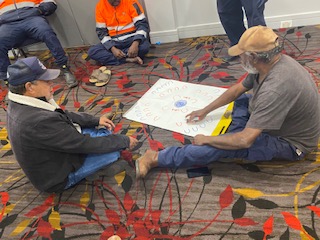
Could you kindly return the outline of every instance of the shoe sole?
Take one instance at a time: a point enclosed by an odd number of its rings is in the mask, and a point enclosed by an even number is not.
[[[140,158],[138,158],[135,162],[135,166],[136,176],[136,180],[139,180],[141,177],[140,173],[139,162]]]
[[[67,84],[68,88],[73,88],[77,86],[78,86],[78,84],[80,83],[76,82],[70,85]]]

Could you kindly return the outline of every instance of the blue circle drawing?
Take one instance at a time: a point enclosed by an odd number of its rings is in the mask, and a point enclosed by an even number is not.
[[[179,108],[184,107],[187,103],[187,101],[185,100],[179,100],[175,102],[174,105],[175,107]]]

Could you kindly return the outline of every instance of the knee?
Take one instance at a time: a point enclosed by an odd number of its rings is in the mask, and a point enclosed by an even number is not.
[[[140,43],[139,50],[139,55],[143,56],[148,53],[150,48],[150,44],[149,41],[145,40],[141,45]]]
[[[0,49],[3,50],[7,50],[7,51],[12,48],[10,47],[12,44],[12,38],[8,37],[1,36],[0,39]]]
[[[237,106],[244,106],[248,107],[249,101],[251,97],[251,95],[249,94],[243,94],[239,96],[234,102]]]
[[[88,52],[88,56],[93,59],[103,57],[101,56],[105,57],[113,54],[105,48],[104,48],[102,44],[98,44],[96,45],[95,45],[89,48]]]
[[[96,46],[91,46],[88,51],[88,55],[91,57],[95,55],[96,50]]]

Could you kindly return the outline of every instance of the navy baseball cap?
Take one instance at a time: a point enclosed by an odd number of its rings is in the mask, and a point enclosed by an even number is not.
[[[8,79],[8,83],[11,85],[15,86],[36,80],[43,80],[47,81],[56,79],[60,74],[60,70],[58,69],[47,69],[40,61],[37,57],[29,57],[22,59],[18,60],[13,64],[9,66],[7,71]]]

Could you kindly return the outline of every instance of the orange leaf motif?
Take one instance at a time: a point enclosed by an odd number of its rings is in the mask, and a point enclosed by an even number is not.
[[[272,216],[268,218],[266,222],[265,222],[263,226],[263,230],[265,234],[265,236],[270,235],[273,231],[273,229],[274,217]]]
[[[155,151],[159,151],[157,150],[162,149],[164,148],[162,144],[162,143],[159,142],[155,140],[149,139],[149,144],[151,149]]]
[[[100,237],[100,240],[106,240],[110,237],[114,235],[114,230],[113,226],[110,226],[106,228],[103,232]]]
[[[284,217],[285,221],[289,227],[300,231],[302,230],[302,226],[298,218],[292,215],[291,213],[287,212],[282,212],[282,214]]]
[[[320,216],[320,208],[315,206],[309,206],[306,208],[308,208],[314,212],[319,218]]]
[[[120,123],[116,125],[113,131],[115,133],[119,132],[122,128],[122,123]]]
[[[219,201],[221,209],[228,207],[233,201],[233,193],[232,189],[230,185],[227,186],[227,187],[220,195]]]
[[[120,219],[117,212],[114,211],[110,209],[106,209],[108,210],[105,210],[106,215],[109,220],[111,224],[118,225],[120,224]]]
[[[43,204],[34,208],[24,215],[27,217],[31,217],[38,216],[42,214],[52,206],[53,204],[54,195],[50,195],[45,201]]]
[[[185,140],[183,135],[179,133],[175,132],[173,132],[173,134],[172,134],[174,139],[178,140],[179,142],[184,143],[184,139]]]
[[[40,219],[40,220],[37,227],[37,231],[41,237],[47,238],[51,239],[51,235],[50,237],[52,230],[53,232],[53,228],[52,228],[50,223],[47,222],[42,219]]]
[[[220,79],[224,77],[230,76],[228,73],[224,72],[216,72],[212,74],[213,77],[217,79]]]
[[[242,226],[249,226],[255,225],[259,224],[255,222],[251,219],[249,218],[237,218],[239,219],[235,219],[234,222],[236,224]]]
[[[3,205],[5,206],[9,200],[9,194],[6,192],[0,192],[0,194],[1,200]]]
[[[134,204],[134,202],[132,198],[129,193],[126,193],[124,199],[124,206],[127,211],[131,211],[132,208]]]

